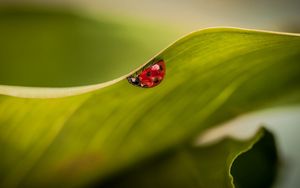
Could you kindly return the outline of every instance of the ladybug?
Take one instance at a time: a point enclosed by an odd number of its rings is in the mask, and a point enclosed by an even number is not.
[[[136,86],[144,88],[151,88],[156,86],[161,83],[161,82],[164,78],[166,72],[166,68],[165,64],[163,60],[160,60],[155,63],[150,64],[150,65],[151,66],[147,65],[140,71],[139,71],[132,75],[128,77],[127,78],[128,82]]]

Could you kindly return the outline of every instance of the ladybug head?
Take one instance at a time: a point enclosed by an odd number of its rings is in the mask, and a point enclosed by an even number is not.
[[[140,86],[140,81],[138,77],[134,77],[130,76],[131,77],[127,77],[128,82],[134,85],[139,86]]]

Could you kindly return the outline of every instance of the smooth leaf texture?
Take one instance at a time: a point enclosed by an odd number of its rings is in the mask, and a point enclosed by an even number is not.
[[[131,167],[139,162],[153,157],[187,143],[202,131],[209,128],[223,123],[232,118],[251,111],[281,105],[298,104],[300,95],[300,36],[234,29],[221,28],[204,30],[192,33],[176,42],[157,56],[166,62],[167,71],[165,80],[154,89],[143,89],[131,86],[124,80],[107,87],[81,95],[71,97],[51,99],[30,99],[5,96],[0,96],[0,187],[35,186],[52,187],[59,186],[68,187],[84,185],[97,180],[101,182],[111,175]],[[31,79],[27,82],[24,75],[10,77],[12,73],[3,74],[10,71],[14,72],[15,67],[26,67],[32,56],[22,56],[21,60],[13,56],[4,55],[5,59],[1,60],[2,84],[8,85],[37,86],[52,87],[52,79],[43,74],[34,74],[44,71],[43,66],[36,66]],[[97,82],[107,75],[106,70],[100,68],[109,62],[99,60],[100,56],[107,57],[120,55],[114,50],[90,54],[92,59],[98,58],[95,78],[89,79],[88,73],[83,81],[77,77],[78,83],[83,84],[93,81]],[[138,48],[133,48],[134,56],[127,57],[126,66],[121,72],[138,65],[129,61],[141,55]],[[83,42],[91,43],[92,50],[100,44],[91,39],[86,40],[88,33],[81,33]],[[8,28],[16,13],[2,15],[1,24],[4,19]],[[77,61],[73,68],[80,72],[87,61]],[[41,58],[34,61],[51,65],[53,61],[49,61],[41,54]],[[73,63],[71,59],[62,60],[55,54],[60,62],[68,67]],[[122,66],[123,61],[110,60],[114,67]],[[86,53],[78,48],[71,52],[80,56]],[[39,23],[45,21],[45,19],[34,16],[33,21]],[[73,17],[65,22],[74,22],[79,18]],[[56,51],[69,57],[70,52]],[[42,48],[33,44],[32,49]],[[56,12],[50,15],[61,17]],[[66,41],[67,45],[72,46],[72,42]],[[58,31],[54,28],[49,28],[49,31]],[[8,36],[1,35],[1,41]],[[73,39],[77,38],[77,34],[73,33]],[[24,29],[28,26],[24,21]],[[39,77],[46,82],[40,82]],[[60,78],[55,83],[60,84]],[[29,70],[34,68],[29,65]],[[44,26],[39,26],[46,30]]]

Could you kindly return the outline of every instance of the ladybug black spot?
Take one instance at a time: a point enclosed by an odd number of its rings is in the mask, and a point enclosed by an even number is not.
[[[151,72],[149,71],[145,74],[149,77],[151,76]]]
[[[154,78],[153,82],[156,83],[160,82],[159,81],[159,79],[158,78]]]
[[[163,70],[163,68],[160,64],[159,66],[160,70]]]

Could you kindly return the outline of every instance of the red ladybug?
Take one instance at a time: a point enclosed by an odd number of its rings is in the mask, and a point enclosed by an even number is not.
[[[127,78],[129,82],[130,83],[136,86],[137,86],[145,88],[151,88],[156,86],[161,83],[161,82],[164,78],[166,70],[166,68],[165,64],[163,60],[159,60],[158,62],[144,68],[140,71],[132,75]]]

